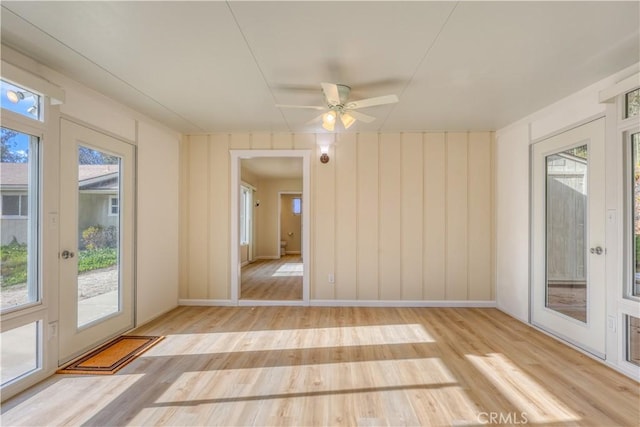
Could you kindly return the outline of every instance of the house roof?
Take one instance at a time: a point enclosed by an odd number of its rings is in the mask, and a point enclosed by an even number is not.
[[[91,187],[99,187],[103,189],[108,188],[115,188],[112,183],[106,186],[107,181],[114,181],[114,174],[117,174],[119,165],[79,165],[79,183],[81,187],[91,184]],[[29,172],[27,163],[3,163],[0,163],[0,184],[3,188],[10,187],[26,187],[28,184]]]
[[[355,122],[349,132],[497,130],[627,67],[635,67],[640,59],[640,1],[299,1],[86,2],[2,1],[1,27],[2,43],[69,77],[183,133],[226,132],[324,132],[319,122],[309,123],[320,111],[279,108],[275,104],[324,105],[320,82],[341,83],[352,87],[352,101],[394,93],[400,98],[398,103],[359,110],[377,119],[371,123]]]

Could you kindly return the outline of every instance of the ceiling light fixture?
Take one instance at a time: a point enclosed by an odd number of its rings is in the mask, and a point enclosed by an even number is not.
[[[340,115],[340,117],[341,121],[345,129],[348,129],[356,120],[353,116],[346,112],[345,112]]]
[[[8,100],[13,103],[16,104],[22,100],[26,98],[24,92],[11,90],[8,90],[6,94]]]
[[[27,109],[27,111],[28,113],[36,117],[38,117],[38,107],[35,105],[32,106]]]

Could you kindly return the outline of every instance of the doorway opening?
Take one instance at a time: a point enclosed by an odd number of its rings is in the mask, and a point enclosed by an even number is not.
[[[308,218],[308,206],[310,183],[310,150],[231,150],[231,299],[235,305],[307,305],[309,301],[309,244],[310,226]],[[291,221],[282,221],[283,216]]]

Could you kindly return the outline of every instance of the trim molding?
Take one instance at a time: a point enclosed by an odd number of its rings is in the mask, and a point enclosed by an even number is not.
[[[386,301],[376,300],[310,300],[309,306],[326,307],[425,307],[462,308],[497,308],[496,301],[461,301],[453,300],[449,301],[445,300],[424,301],[416,300],[390,300]],[[307,305],[301,300],[290,301],[274,300],[239,300],[236,304],[231,300],[207,299],[178,299],[179,306],[302,306]]]
[[[208,299],[178,299],[178,306],[236,306],[232,300]]]

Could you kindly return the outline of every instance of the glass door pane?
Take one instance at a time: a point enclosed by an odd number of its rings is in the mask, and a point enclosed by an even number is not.
[[[38,201],[38,138],[3,127],[1,131],[2,142],[0,192],[1,228],[0,232],[1,246],[0,282],[1,286],[0,298],[2,310],[15,308],[39,301],[39,293],[37,269],[38,240],[37,235]]]
[[[546,307],[583,322],[587,322],[587,230],[586,226],[588,205],[587,194],[588,146],[584,145],[546,156]]]
[[[120,292],[121,294],[119,259],[120,247],[120,190],[121,158],[84,146],[79,146],[78,153],[78,273],[77,277],[78,307],[78,328],[120,311]]]

